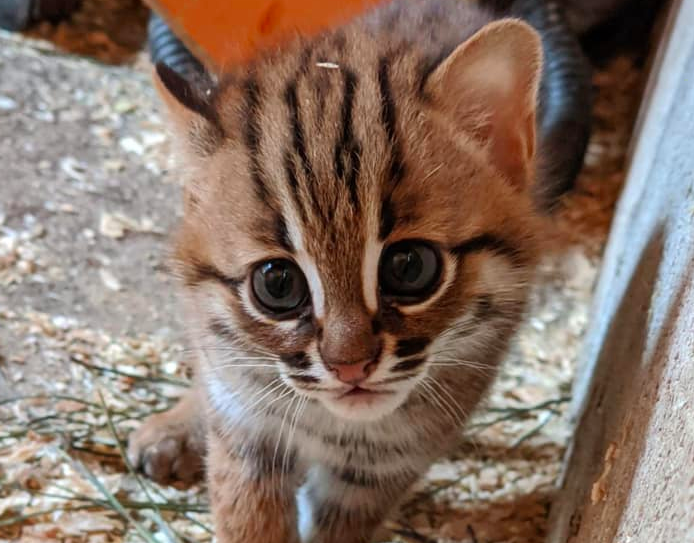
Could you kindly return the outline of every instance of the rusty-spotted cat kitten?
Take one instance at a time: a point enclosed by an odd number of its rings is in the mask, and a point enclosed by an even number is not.
[[[164,67],[158,67],[160,89],[178,127],[185,177],[185,214],[176,245],[176,261],[185,286],[189,331],[198,356],[195,388],[170,412],[152,417],[130,440],[131,459],[155,479],[193,476],[206,449],[209,490],[219,543],[366,543],[387,513],[434,460],[452,450],[466,420],[485,393],[521,317],[541,245],[543,221],[535,206],[536,110],[542,71],[541,37],[526,23],[513,19],[498,19],[469,3],[455,0],[404,0],[387,5],[353,23],[310,40],[299,40],[232,72],[208,93],[198,90]]]

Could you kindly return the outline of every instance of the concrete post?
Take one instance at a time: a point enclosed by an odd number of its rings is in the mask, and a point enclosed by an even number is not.
[[[674,1],[656,58],[634,141],[627,183],[616,214],[597,291],[574,395],[573,411],[578,424],[560,494],[551,514],[548,543],[694,543],[694,0]]]

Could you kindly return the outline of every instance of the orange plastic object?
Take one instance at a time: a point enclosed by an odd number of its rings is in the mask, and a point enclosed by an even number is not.
[[[219,69],[248,60],[259,49],[280,44],[284,39],[298,32],[304,35],[310,35],[349,19],[382,0],[145,0],[157,13],[164,18],[172,29],[190,49],[210,67]]]

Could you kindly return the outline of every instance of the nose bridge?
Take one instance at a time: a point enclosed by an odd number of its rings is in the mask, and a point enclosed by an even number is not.
[[[364,300],[362,284],[362,263],[364,242],[361,229],[351,221],[337,213],[331,228],[340,241],[338,245],[324,238],[319,251],[315,252],[317,265],[321,272],[325,295],[324,313],[321,320],[322,330],[318,343],[319,351],[324,363],[330,366],[350,364],[374,360],[380,349],[380,338],[374,333],[371,316]]]
[[[320,346],[321,355],[326,364],[354,364],[365,361],[371,361],[377,356],[380,345],[380,340],[374,333],[371,319],[366,308],[357,306],[347,309],[330,311],[325,318]]]

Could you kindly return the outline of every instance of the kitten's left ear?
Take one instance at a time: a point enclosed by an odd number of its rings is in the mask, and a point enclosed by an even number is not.
[[[186,79],[164,63],[160,62],[156,64],[156,74],[154,78],[156,89],[166,105],[174,124],[181,129],[188,127],[197,119],[212,123],[217,123],[217,115],[210,101],[210,90],[194,83]]]
[[[532,176],[535,151],[535,117],[542,65],[542,48],[539,35],[526,23],[513,19],[504,19],[487,25],[455,49],[434,71],[428,78],[425,89],[445,116],[455,122],[455,129],[467,132],[489,146],[492,161],[513,184],[522,189],[527,187]]]

